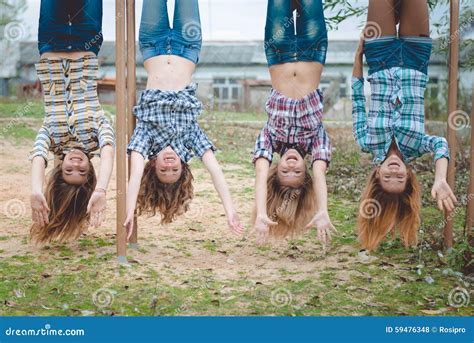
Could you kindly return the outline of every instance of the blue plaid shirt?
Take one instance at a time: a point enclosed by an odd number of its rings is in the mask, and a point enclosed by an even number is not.
[[[426,153],[434,153],[434,160],[444,157],[449,159],[449,151],[446,139],[442,137],[425,135],[424,114],[424,93],[428,79],[427,75],[413,69],[394,67],[371,74],[368,79],[371,86],[371,101],[368,115],[366,115],[366,100],[364,94],[364,78],[352,78],[353,126],[353,134],[358,144],[364,152],[372,153],[374,165],[384,161],[393,139],[395,140],[404,160],[408,162]]]
[[[137,119],[137,124],[128,146],[128,153],[135,151],[139,152],[144,158],[153,159],[160,151],[170,145],[183,162],[187,163],[196,155],[200,157],[209,149],[216,150],[213,144],[199,126],[197,119],[202,111],[202,104],[195,96],[197,85],[193,83],[180,91],[163,91],[155,89],[149,89],[142,92],[137,106],[134,107],[134,114]]]

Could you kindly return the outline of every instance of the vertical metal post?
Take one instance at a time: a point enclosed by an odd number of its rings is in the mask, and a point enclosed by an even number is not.
[[[459,15],[460,7],[459,0],[451,0],[450,5],[450,26],[449,49],[449,58],[448,95],[448,116],[455,112],[457,109],[457,95],[458,85],[457,81],[458,73],[459,47]],[[455,128],[448,124],[450,121],[448,117],[447,138],[450,150],[450,155],[451,157],[448,169],[448,183],[454,192],[455,186],[455,181],[457,146],[456,132]],[[453,218],[447,213],[445,214],[446,222],[444,232],[444,245],[446,249],[452,248],[453,242]]]
[[[128,140],[132,137],[136,122],[133,112],[133,108],[136,102],[136,56],[135,33],[135,0],[126,0],[127,2],[127,56],[127,89],[128,131]],[[136,247],[138,228],[137,218],[135,216],[134,223],[134,230],[130,239],[130,247]],[[128,178],[130,178],[130,158],[128,161]]]
[[[117,198],[116,229],[117,251],[118,259],[119,263],[126,263],[126,252],[127,248],[126,243],[126,232],[124,229],[123,224],[126,218],[126,110],[126,81],[126,51],[125,32],[126,28],[125,24],[126,14],[125,0],[116,0],[116,47],[115,51],[116,57],[116,80],[115,89],[116,111],[116,154]]]

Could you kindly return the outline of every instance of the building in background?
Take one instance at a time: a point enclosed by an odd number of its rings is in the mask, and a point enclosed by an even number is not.
[[[201,53],[200,61],[193,79],[199,84],[198,91],[198,96],[208,109],[220,111],[226,110],[237,111],[251,111],[262,112],[271,85],[262,41],[256,42],[204,42]],[[351,120],[350,86],[354,54],[359,42],[355,40],[348,41],[330,41],[327,58],[320,86],[325,98],[325,106],[328,118],[338,120]],[[115,99],[114,85],[115,75],[115,47],[113,42],[104,42],[99,55],[100,66],[99,71],[99,91],[101,100],[105,103],[114,103]],[[434,53],[430,62],[429,74],[430,78],[426,96],[427,100],[427,106],[434,106],[444,101],[447,87],[447,74],[446,58]],[[21,83],[36,83],[36,74],[33,64],[39,60],[36,43],[26,41],[20,45],[21,56],[18,67]],[[144,89],[146,82],[146,73],[140,53],[137,54],[137,75],[138,91]],[[460,77],[461,85],[468,90],[472,90],[473,78],[472,71],[460,70]],[[366,82],[367,94],[370,87]]]

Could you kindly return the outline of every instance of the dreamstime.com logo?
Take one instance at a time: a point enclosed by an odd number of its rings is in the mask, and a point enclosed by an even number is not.
[[[454,287],[456,288],[452,289],[448,295],[448,304],[453,307],[459,308],[461,307],[468,306],[470,303],[470,296],[469,291],[462,287]]]
[[[462,130],[468,128],[470,125],[470,119],[469,115],[465,112],[461,110],[457,110],[452,112],[451,112],[448,117],[448,124],[450,128],[456,131]]]
[[[276,307],[282,307],[289,306],[292,302],[292,295],[290,291],[284,288],[279,288],[271,292],[271,304]]]
[[[17,21],[12,21],[5,25],[4,32],[4,38],[9,41],[13,42],[15,41],[19,41],[24,38],[25,38],[26,34],[26,29],[25,27],[21,22]]]
[[[371,219],[375,218],[381,214],[381,206],[380,202],[374,199],[365,199],[360,205],[359,213],[361,217],[365,218],[366,219]]]
[[[375,22],[369,21],[366,25],[361,35],[361,38],[368,42],[369,41],[374,40],[381,37],[382,32],[381,28],[379,24]]]
[[[25,215],[26,213],[26,207],[25,203],[21,200],[17,199],[11,199],[4,204],[3,208],[3,212],[5,216],[11,219],[16,219],[21,217]]]
[[[116,292],[110,289],[106,288],[100,288],[93,293],[92,298],[93,302],[96,306],[100,308],[104,308],[109,306],[113,303]]]
[[[192,203],[191,203],[188,210],[184,213],[184,217],[191,220],[195,220],[201,218],[203,213],[203,209],[201,205],[200,204]]]
[[[192,22],[187,23],[183,26],[182,33],[184,38],[188,40],[193,42],[197,42],[201,41],[202,38],[201,27],[200,23],[194,21],[190,21]]]

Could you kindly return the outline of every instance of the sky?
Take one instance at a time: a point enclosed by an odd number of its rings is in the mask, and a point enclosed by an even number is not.
[[[263,40],[267,0],[199,0],[204,41],[230,41]],[[40,0],[27,0],[28,8],[21,16],[21,20],[25,29],[25,40],[36,40],[37,36]],[[329,31],[329,40],[358,39],[360,32],[360,25],[365,18],[354,18],[342,23],[336,31]],[[106,41],[115,41],[115,0],[103,0],[104,11],[103,20],[103,34]],[[136,12],[137,36],[143,0],[136,0]],[[168,7],[171,17],[173,12],[174,1],[169,1]],[[441,10],[436,13],[432,13],[432,18],[438,18],[441,14]],[[358,0],[362,4],[367,4],[368,0]]]

